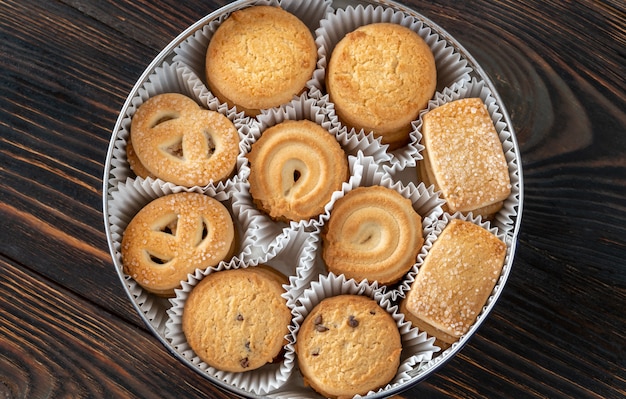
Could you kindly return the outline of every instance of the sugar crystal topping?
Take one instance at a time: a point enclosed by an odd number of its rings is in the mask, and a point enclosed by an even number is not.
[[[435,242],[421,267],[408,295],[407,309],[412,313],[431,325],[448,334],[458,337],[465,333],[474,322],[496,283],[502,268],[506,251],[506,245],[490,232],[473,223],[459,220],[452,220]]]
[[[423,118],[423,133],[432,169],[438,184],[452,211],[467,211],[492,204],[505,199],[510,193],[511,186],[508,168],[503,149],[494,125],[483,102],[478,98],[467,98],[445,104],[428,112]]]

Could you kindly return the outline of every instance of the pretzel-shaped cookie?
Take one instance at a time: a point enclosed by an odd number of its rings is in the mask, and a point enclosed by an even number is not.
[[[154,96],[140,106],[132,119],[131,126],[132,146],[140,162],[149,172],[157,177],[175,184],[189,187],[194,186],[204,186],[212,182],[227,179],[235,167],[239,149],[239,137],[237,129],[227,117],[217,112],[201,108],[194,100],[181,94],[168,93]]]
[[[353,278],[359,281],[365,279],[371,281],[376,280],[381,284],[391,284],[400,280],[416,261],[424,241],[422,230],[421,216],[413,209],[411,201],[396,191],[382,186],[358,187],[349,192],[335,203],[323,236],[323,258],[327,265],[328,270],[336,274],[344,274],[348,278]]]
[[[231,255],[234,249],[234,228],[232,218],[225,206],[215,199],[203,194],[183,192],[164,196],[152,201],[138,212],[131,221],[124,232],[121,250],[124,272],[131,277],[146,290],[162,296],[170,296],[183,280],[197,268],[204,268],[215,265]]]

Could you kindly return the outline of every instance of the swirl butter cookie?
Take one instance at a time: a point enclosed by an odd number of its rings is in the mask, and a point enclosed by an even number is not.
[[[287,277],[268,266],[260,266],[211,272],[194,287],[185,303],[182,321],[184,333],[188,343],[198,357],[211,366],[220,370],[232,372],[241,372],[253,370],[273,361],[278,357],[286,343],[285,337],[289,332],[288,328],[291,321],[291,313],[282,294],[286,293],[281,284],[288,284]]]
[[[334,103],[337,114],[343,123],[358,130],[363,128],[366,133],[372,131],[376,137],[382,137],[382,144],[389,144],[392,150],[408,143],[411,122],[417,118],[420,110],[425,108],[428,101],[434,94],[437,81],[437,76],[434,56],[426,42],[415,32],[398,24],[386,23],[375,23],[360,27],[346,35],[333,49],[327,68],[326,83],[330,99]]]
[[[414,209],[410,200],[404,197],[395,190],[380,186],[358,187],[335,202],[323,235],[323,258],[329,271],[338,274],[343,274],[348,278],[353,278],[357,280],[378,281],[380,285],[398,282],[415,263],[424,241],[422,229],[421,217]]]
[[[251,150],[247,156],[250,164],[250,174],[249,179],[251,195],[257,205],[275,219],[285,221],[298,221],[312,218],[322,213],[326,205],[331,199],[333,192],[340,190],[343,182],[348,179],[348,161],[345,153],[333,135],[319,125],[309,120],[301,120],[297,121],[287,120],[265,130],[260,137],[252,146]]]
[[[137,162],[128,154],[130,160],[141,165],[150,174],[169,182],[184,186],[205,186],[212,182],[222,181],[228,178],[234,170],[239,150],[239,134],[233,123],[225,116],[217,112],[201,108],[194,100],[181,94],[167,93],[152,97],[140,106],[132,118],[131,127],[131,135],[132,147],[128,147],[135,153]]]
[[[121,252],[124,272],[132,278],[147,291],[164,296],[171,296],[188,274],[199,268],[214,266],[231,255],[234,249],[235,232],[231,215],[225,206],[215,199],[203,194],[182,192],[158,198],[149,203],[135,215],[125,230],[122,241]]]
[[[356,295],[340,295],[322,300],[306,317],[297,334],[295,349],[298,356],[298,364],[307,385],[328,398],[351,398],[356,394],[364,395],[383,386],[391,381],[396,374],[399,366],[402,347],[400,334],[395,321],[377,302],[368,297]]]
[[[206,56],[206,78],[211,91],[223,102],[236,106],[250,115],[256,115],[263,109],[275,107],[288,102],[296,95],[302,92],[307,82],[312,76],[317,60],[317,49],[313,36],[305,24],[295,16],[279,7],[269,6],[252,6],[232,13],[217,29],[209,44]]]

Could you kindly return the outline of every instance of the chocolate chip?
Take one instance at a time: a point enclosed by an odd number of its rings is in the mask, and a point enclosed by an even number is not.
[[[250,351],[250,341],[247,341],[245,344],[245,348],[249,351]]]
[[[244,317],[240,314],[238,314],[236,318],[237,321],[243,321],[244,319]]]
[[[321,332],[325,332],[329,330],[328,328],[320,324],[319,325],[315,325],[315,327],[316,331]]]
[[[314,320],[315,331],[322,332],[328,331],[328,328],[324,326],[321,324],[323,320],[321,315],[318,315]]]
[[[242,359],[241,358],[240,364],[242,368],[248,368],[249,366],[249,362],[247,357]]]
[[[359,321],[352,315],[350,317],[349,315],[348,324],[349,326],[355,328],[359,325]]]
[[[314,357],[319,356],[319,349],[320,348],[316,349],[311,353],[312,357],[313,355]]]
[[[372,315],[375,315],[377,313],[373,310],[371,310],[368,312]]]

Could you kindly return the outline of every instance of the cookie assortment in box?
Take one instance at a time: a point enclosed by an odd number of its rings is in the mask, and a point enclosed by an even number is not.
[[[112,257],[126,292],[146,324],[181,362],[228,391],[247,397],[386,397],[400,392],[425,378],[458,352],[493,307],[510,273],[520,218],[523,184],[516,138],[498,94],[473,58],[447,33],[419,13],[394,2],[370,0],[238,0],[220,9],[188,28],[154,60],[129,95],[114,130],[105,167],[104,218]],[[440,119],[466,113],[445,136]],[[450,246],[458,252],[455,258],[470,271],[455,268],[444,255]],[[477,254],[470,247],[489,244],[492,250]],[[373,351],[364,341],[384,342]],[[449,316],[456,312],[465,315],[460,320]],[[471,298],[467,286],[479,293]]]

